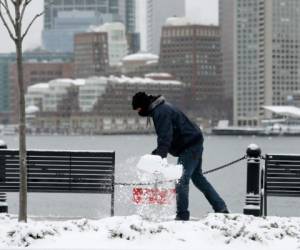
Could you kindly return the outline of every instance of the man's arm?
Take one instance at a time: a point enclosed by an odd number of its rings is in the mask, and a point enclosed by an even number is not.
[[[152,154],[159,155],[163,158],[167,157],[168,152],[172,142],[173,136],[173,128],[172,123],[171,114],[167,109],[166,112],[158,112],[156,115],[155,113],[153,119],[157,137],[157,147],[152,153]]]

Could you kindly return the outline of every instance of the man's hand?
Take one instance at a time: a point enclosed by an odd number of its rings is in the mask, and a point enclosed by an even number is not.
[[[153,155],[157,155],[157,149],[155,149],[150,153]]]
[[[159,151],[157,148],[153,150],[151,154],[153,155],[157,155],[162,157],[160,158],[166,158],[167,157],[167,153]]]

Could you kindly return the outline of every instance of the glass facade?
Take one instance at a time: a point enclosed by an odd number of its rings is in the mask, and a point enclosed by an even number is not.
[[[108,22],[116,22],[120,21],[124,23],[127,29],[127,32],[135,32],[135,0],[53,0],[45,0],[45,8],[43,38],[43,45],[45,49],[52,51],[58,51],[69,52],[73,51],[73,38],[75,34],[86,31],[90,25],[98,26]]]

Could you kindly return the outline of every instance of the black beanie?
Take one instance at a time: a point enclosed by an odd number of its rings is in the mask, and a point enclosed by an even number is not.
[[[133,110],[140,108],[145,111],[147,111],[151,103],[151,96],[147,95],[145,92],[139,92],[135,94],[132,99],[132,106]]]

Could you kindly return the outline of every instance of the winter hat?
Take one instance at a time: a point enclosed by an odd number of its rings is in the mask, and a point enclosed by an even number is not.
[[[132,99],[132,106],[133,110],[140,108],[144,111],[147,111],[149,106],[150,106],[151,102],[151,96],[148,95],[144,92],[139,92],[135,94]]]

